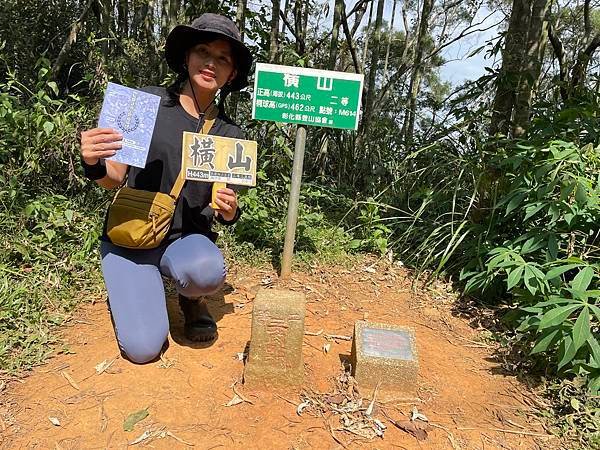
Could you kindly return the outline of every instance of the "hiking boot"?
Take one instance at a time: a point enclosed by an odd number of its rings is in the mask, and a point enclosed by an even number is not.
[[[179,295],[179,304],[184,316],[184,334],[187,339],[197,342],[206,342],[214,340],[217,336],[217,324],[209,312],[205,300],[201,299],[192,299]]]

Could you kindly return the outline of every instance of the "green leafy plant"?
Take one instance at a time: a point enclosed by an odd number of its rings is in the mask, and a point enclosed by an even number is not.
[[[391,229],[386,225],[385,220],[380,216],[387,206],[376,202],[374,198],[370,197],[365,201],[357,202],[358,214],[355,220],[359,223],[348,230],[351,232],[356,229],[359,236],[350,242],[350,248],[355,249],[359,249],[365,251],[376,252],[382,255],[387,253],[389,246],[388,240],[391,234]]]
[[[0,232],[0,244],[3,250],[0,256],[0,371],[19,372],[43,361],[60,342],[50,329],[68,320],[70,311],[89,293],[96,291],[93,295],[98,295],[99,277],[98,257],[96,250],[101,223],[100,214],[105,198],[99,191],[80,177],[78,170],[77,126],[85,120],[87,109],[78,97],[71,97],[69,101],[57,99],[58,87],[50,78],[47,60],[41,58],[37,65],[37,82],[31,87],[24,86],[10,70],[7,79],[0,82]]]
[[[509,189],[494,207],[496,213],[490,224],[490,232],[485,237],[487,243],[482,252],[462,273],[466,292],[482,293],[491,288],[501,279],[504,284],[503,291],[512,295],[517,312],[512,314],[518,331],[527,333],[531,341],[531,355],[545,355],[559,373],[587,377],[589,388],[594,392],[600,392],[600,347],[598,343],[600,322],[600,282],[598,261],[599,249],[597,243],[600,218],[600,160],[598,150],[589,143],[581,148],[572,142],[552,140],[546,143],[520,143],[506,150],[508,157],[501,162]],[[504,238],[502,245],[494,247],[493,242]]]

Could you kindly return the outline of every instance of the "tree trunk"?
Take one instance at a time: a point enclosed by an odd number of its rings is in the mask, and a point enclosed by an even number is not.
[[[539,81],[545,48],[548,36],[548,24],[546,16],[552,0],[535,0],[533,4],[526,45],[524,51],[522,74],[519,78],[519,83],[516,89],[513,123],[513,136],[519,136],[523,135],[529,123],[530,111],[535,90]]]
[[[587,44],[585,49],[578,54],[576,61],[571,72],[571,77],[570,90],[572,94],[584,85],[588,66],[591,60],[593,55],[600,45],[600,32]]]
[[[292,5],[292,0],[284,0],[283,16],[289,21],[290,10]],[[286,25],[284,21],[282,21],[280,33],[284,36],[285,32]]]
[[[244,40],[245,30],[245,16],[247,4],[247,0],[238,0],[237,5],[236,18],[236,22],[240,31],[242,41]]]
[[[374,38],[372,46],[371,57],[367,87],[365,106],[363,117],[363,127],[370,119],[373,106],[373,101],[375,97],[375,85],[376,77],[380,55],[381,33],[385,0],[379,0],[378,2],[374,30],[375,28]]]
[[[585,0],[584,5],[584,26],[585,40],[588,41],[591,35],[592,28],[590,18],[590,14],[591,12],[590,7],[591,1],[589,0]]]
[[[415,54],[409,88],[409,97],[408,108],[403,127],[402,135],[403,135],[407,146],[411,145],[413,140],[414,126],[415,122],[417,101],[420,90],[423,71],[422,59],[423,59],[425,40],[428,34],[429,22],[433,6],[433,0],[424,0],[423,3],[419,25],[419,29],[417,37]]]
[[[238,0],[237,6],[236,17],[236,22],[240,31],[241,39],[244,42],[245,24],[245,16],[247,4],[247,0]],[[235,92],[230,95],[230,114],[233,120],[237,121],[238,106],[239,98],[239,93]]]
[[[347,43],[348,49],[351,55],[354,67],[355,73],[361,73],[360,64],[358,60],[356,52],[353,41],[353,36],[349,28],[345,7],[345,2],[343,2],[342,7],[341,16],[342,24],[344,31]],[[342,68],[345,72],[346,69],[346,65],[344,61]]]
[[[72,26],[68,35],[58,55],[52,68],[52,77],[56,80],[73,44],[76,40],[77,36],[81,29],[90,10],[94,0],[88,0],[84,6],[82,11],[76,22]]]
[[[100,27],[101,25],[102,37],[106,39],[101,43],[102,50],[105,57],[109,55],[111,45],[110,44],[111,31],[112,19],[111,11],[112,11],[112,0],[98,0],[99,11]]]
[[[128,37],[129,33],[129,0],[118,0],[118,29],[120,36],[124,37]]]
[[[344,7],[344,0],[335,0],[333,23],[332,36],[330,44],[330,48],[328,64],[328,69],[332,70],[336,70],[336,63],[338,52],[338,46],[339,30],[341,23],[341,18],[342,10]]]
[[[148,13],[148,4],[146,0],[142,0],[139,4],[137,0],[136,0],[135,4],[136,4],[132,25],[132,34],[135,38],[139,40],[144,37],[144,30],[143,25],[145,22],[146,17]]]
[[[383,13],[385,0],[379,0],[376,14],[374,40],[372,45],[370,65],[365,98],[363,112],[361,122],[359,128],[354,151],[357,152],[363,152],[363,144],[365,141],[367,129],[367,125],[370,121],[373,107],[373,103],[375,96],[375,84],[380,52],[381,28],[383,17]]]
[[[154,36],[154,15],[155,11],[156,0],[147,0],[147,4],[146,13],[144,17],[144,36],[148,41],[152,41]]]
[[[178,15],[182,5],[181,4],[181,0],[170,0],[169,3],[169,32],[177,25],[178,21]]]
[[[166,37],[169,31],[169,20],[170,0],[161,0],[160,16],[161,28],[161,36]]]
[[[571,101],[572,97],[584,86],[588,67],[593,55],[600,46],[600,32],[592,37],[591,9],[591,4],[590,0],[585,0],[583,13],[584,17],[584,36],[583,41],[586,48],[576,48],[573,55],[570,57],[565,53],[565,48],[556,31],[556,23],[549,25],[548,30],[549,39],[559,66],[560,88],[560,92],[563,102],[567,103]],[[572,67],[569,72],[569,61],[572,61]]]
[[[568,71],[567,64],[565,60],[565,55],[564,48],[562,43],[556,34],[553,25],[549,23],[548,32],[549,39],[559,66],[559,77],[560,85],[559,83],[560,94],[563,102],[566,102],[568,98],[568,91],[566,87],[567,80],[568,76]]]
[[[270,62],[276,62],[278,50],[279,21],[280,13],[280,0],[272,0],[272,10],[271,27],[270,36],[269,59]]]
[[[166,38],[170,31],[174,28],[177,23],[178,13],[181,6],[181,0],[162,0],[161,9],[161,26],[162,36]]]
[[[387,46],[384,66],[383,77],[384,83],[387,78],[388,67],[389,57],[392,39],[394,32],[394,23],[396,10],[397,0],[393,0],[392,16],[391,19],[388,34],[388,42]]]
[[[296,0],[294,4],[294,22],[296,41],[296,52],[301,56],[305,55],[306,47],[307,24],[308,20],[308,4],[301,0]]]
[[[490,133],[495,134],[499,132],[508,135],[516,96],[515,87],[519,83],[519,79],[522,75],[524,51],[528,37],[528,31],[531,15],[530,4],[528,0],[513,0],[513,7],[505,40],[505,45],[502,54],[503,61],[497,83],[497,89],[493,107]]]
[[[361,63],[362,68],[360,73],[364,72],[364,68],[366,64],[368,44],[369,44],[369,40],[371,33],[372,16],[373,10],[374,0],[371,1],[368,20],[365,35]],[[356,26],[356,21],[355,24]]]
[[[362,2],[358,8],[355,13],[355,18],[351,34],[353,36],[355,35],[360,25],[370,2],[372,6],[372,0],[366,0]],[[369,17],[369,25],[371,21]]]

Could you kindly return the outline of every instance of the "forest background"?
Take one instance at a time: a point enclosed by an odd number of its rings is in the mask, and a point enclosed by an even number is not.
[[[600,79],[600,13],[598,0],[393,0],[323,1],[70,0],[0,0],[0,316],[0,371],[19,375],[61,349],[55,331],[78,303],[102,293],[97,248],[103,213],[111,195],[83,178],[79,163],[78,133],[95,125],[106,82],[113,81],[134,87],[169,84],[172,79],[163,58],[165,36],[176,23],[188,23],[203,12],[221,12],[236,20],[257,61],[361,73],[365,75],[362,118],[357,132],[309,128],[297,237],[297,264],[334,263],[365,251],[407,266],[420,284],[441,276],[453,282],[463,301],[494,314],[486,335],[500,344],[504,366],[553,400],[549,416],[556,432],[576,438],[585,446],[600,444],[600,151],[598,134]],[[294,126],[252,121],[250,90],[228,96],[226,110],[259,145],[259,186],[240,197],[245,213],[235,228],[221,230],[221,243],[231,259],[278,265],[282,248],[293,150]],[[466,58],[487,58],[482,77],[453,85],[441,79],[450,49],[470,45],[477,36],[492,36],[471,50]]]

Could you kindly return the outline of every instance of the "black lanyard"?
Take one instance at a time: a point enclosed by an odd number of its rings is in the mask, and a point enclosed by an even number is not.
[[[199,114],[198,121],[196,127],[195,133],[198,133],[204,123],[205,115],[206,111],[213,105],[214,101],[209,104],[205,110],[201,112],[198,102],[196,98],[194,90],[192,81],[188,78],[188,81],[190,85],[193,95],[194,102],[196,106],[197,110]]]

